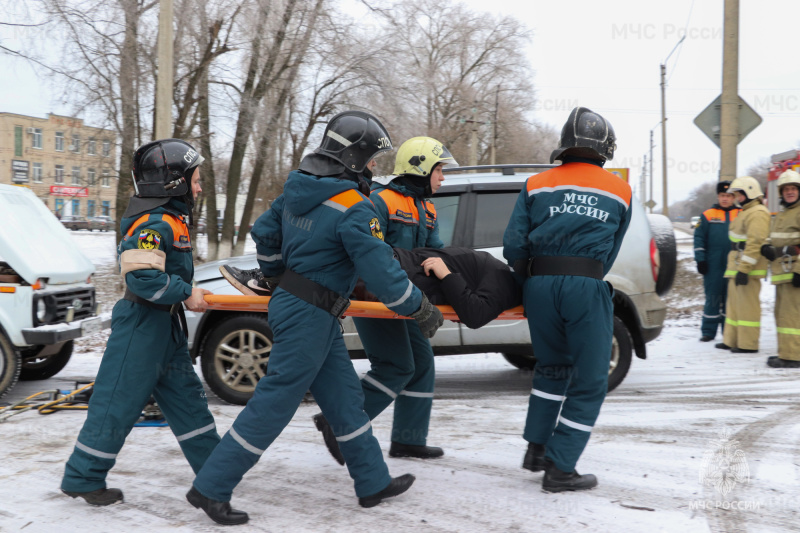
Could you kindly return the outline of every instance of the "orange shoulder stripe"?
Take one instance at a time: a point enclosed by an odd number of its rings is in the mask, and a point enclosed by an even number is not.
[[[138,218],[131,226],[128,231],[126,235],[128,237],[132,236],[132,235],[136,228],[137,227],[141,224],[149,220],[150,215],[151,214],[147,213]]]
[[[413,198],[404,195],[396,191],[387,188],[380,191],[379,195],[385,202],[390,219],[394,216],[400,216],[399,212],[403,214],[402,221],[409,223],[413,220],[418,223],[419,219],[419,215]],[[410,214],[410,220],[408,217]]]
[[[329,201],[333,202],[342,206],[346,208],[346,209],[351,207],[359,202],[364,200],[365,198],[354,189],[349,189],[330,198]]]
[[[594,165],[586,163],[569,163],[532,176],[527,180],[526,187],[529,195],[539,192],[551,192],[556,190],[571,189],[587,192],[596,192],[617,199],[628,207],[631,201],[632,193],[630,186],[612,173]]]

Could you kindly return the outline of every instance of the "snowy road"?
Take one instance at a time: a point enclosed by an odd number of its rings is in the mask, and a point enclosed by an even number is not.
[[[91,508],[58,492],[61,474],[85,415],[75,411],[45,417],[27,412],[0,424],[0,532],[104,532],[108,531],[177,532],[207,531],[336,532],[546,532],[553,531],[622,532],[783,532],[800,530],[800,372],[769,369],[764,360],[776,351],[772,287],[764,287],[761,354],[731,354],[699,341],[699,317],[691,315],[701,294],[672,295],[689,310],[668,323],[662,335],[648,346],[648,360],[635,360],[623,384],[608,396],[588,447],[577,468],[598,475],[600,485],[587,493],[551,495],[540,491],[541,476],[519,468],[527,444],[521,438],[530,387],[530,375],[512,368],[497,353],[437,358],[437,387],[429,443],[444,446],[447,456],[431,462],[386,458],[392,474],[414,473],[418,480],[408,493],[370,510],[359,508],[347,472],[329,457],[310,419],[318,410],[313,403],[303,403],[287,428],[234,492],[234,506],[250,512],[250,524],[233,529],[217,527],[183,499],[194,477],[168,428],[134,428],[108,481],[125,492],[126,502],[109,508]],[[11,398],[94,376],[102,351],[101,341],[83,348],[57,377],[44,382],[18,384]],[[226,431],[241,408],[209,400],[220,432]],[[392,417],[391,408],[375,420],[375,433],[386,451]],[[105,256],[103,237],[78,235],[75,241]],[[731,487],[717,483],[723,471],[737,472]],[[680,259],[690,256],[690,239],[681,239]],[[359,373],[366,370],[366,361],[353,362]],[[694,268],[686,260],[680,268]]]

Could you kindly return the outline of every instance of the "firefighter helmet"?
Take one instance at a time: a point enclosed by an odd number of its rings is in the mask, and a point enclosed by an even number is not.
[[[750,200],[757,198],[763,195],[760,185],[755,178],[748,176],[741,177],[738,177],[733,180],[728,190],[729,193],[733,193],[737,191],[741,192]]]
[[[393,175],[405,175],[423,177],[429,177],[434,168],[438,164],[457,166],[457,162],[446,147],[440,142],[430,137],[414,137],[404,142],[398,150],[395,166],[393,171]]]
[[[614,130],[610,123],[600,115],[584,107],[576,107],[572,111],[562,129],[559,147],[552,152],[550,159],[551,164],[556,160],[562,160],[564,156],[571,155],[604,161],[613,159],[616,143],[616,138]]]
[[[777,186],[779,191],[786,185],[794,185],[800,188],[800,174],[796,171],[789,169],[782,173],[777,181]]]
[[[371,114],[361,111],[345,111],[334,116],[329,122],[326,128],[320,145],[314,152],[332,159],[344,165],[348,170],[357,174],[361,174],[369,162],[381,153],[392,150],[391,140],[387,131],[379,120]]]

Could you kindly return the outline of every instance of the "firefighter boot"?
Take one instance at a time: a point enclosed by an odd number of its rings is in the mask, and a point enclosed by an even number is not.
[[[581,475],[575,471],[569,472],[565,472],[557,468],[549,459],[545,459],[545,473],[542,483],[542,491],[549,492],[575,491],[592,489],[597,486],[597,477],[591,474]]]
[[[320,413],[312,417],[316,427],[322,434],[324,442],[328,450],[335,460],[341,465],[345,465],[345,460],[341,452],[335,435],[327,420],[322,413]]]
[[[383,499],[393,497],[403,493],[408,490],[416,478],[411,474],[406,474],[392,479],[388,486],[381,491],[373,495],[359,498],[359,503],[361,506],[366,508],[373,507],[381,503]]]
[[[196,508],[200,508],[214,521],[222,525],[239,525],[248,522],[249,518],[248,513],[241,511],[232,509],[229,502],[222,502],[210,499],[204,496],[193,486],[186,495],[187,501]]]
[[[74,492],[63,490],[61,491],[72,498],[81,497],[89,504],[95,506],[105,506],[124,501],[122,490],[114,488],[110,489],[103,488],[88,492]]]
[[[522,467],[533,472],[538,472],[545,469],[545,461],[544,457],[546,450],[545,445],[533,443],[529,443],[523,462]]]
[[[794,360],[781,359],[777,356],[770,356],[767,361],[767,366],[774,368],[800,368],[800,361]]]
[[[444,453],[443,448],[420,445],[410,445],[393,442],[392,441],[389,452],[389,456],[395,458],[408,457],[426,459],[442,457]]]

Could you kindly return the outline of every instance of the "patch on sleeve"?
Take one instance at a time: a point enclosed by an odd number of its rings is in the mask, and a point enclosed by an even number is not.
[[[380,239],[380,240],[384,240],[384,236],[377,218],[372,218],[369,222],[370,231],[373,236]]]
[[[153,250],[160,249],[160,246],[162,238],[159,233],[151,229],[142,229],[139,234],[137,241],[137,245],[139,249]]]

